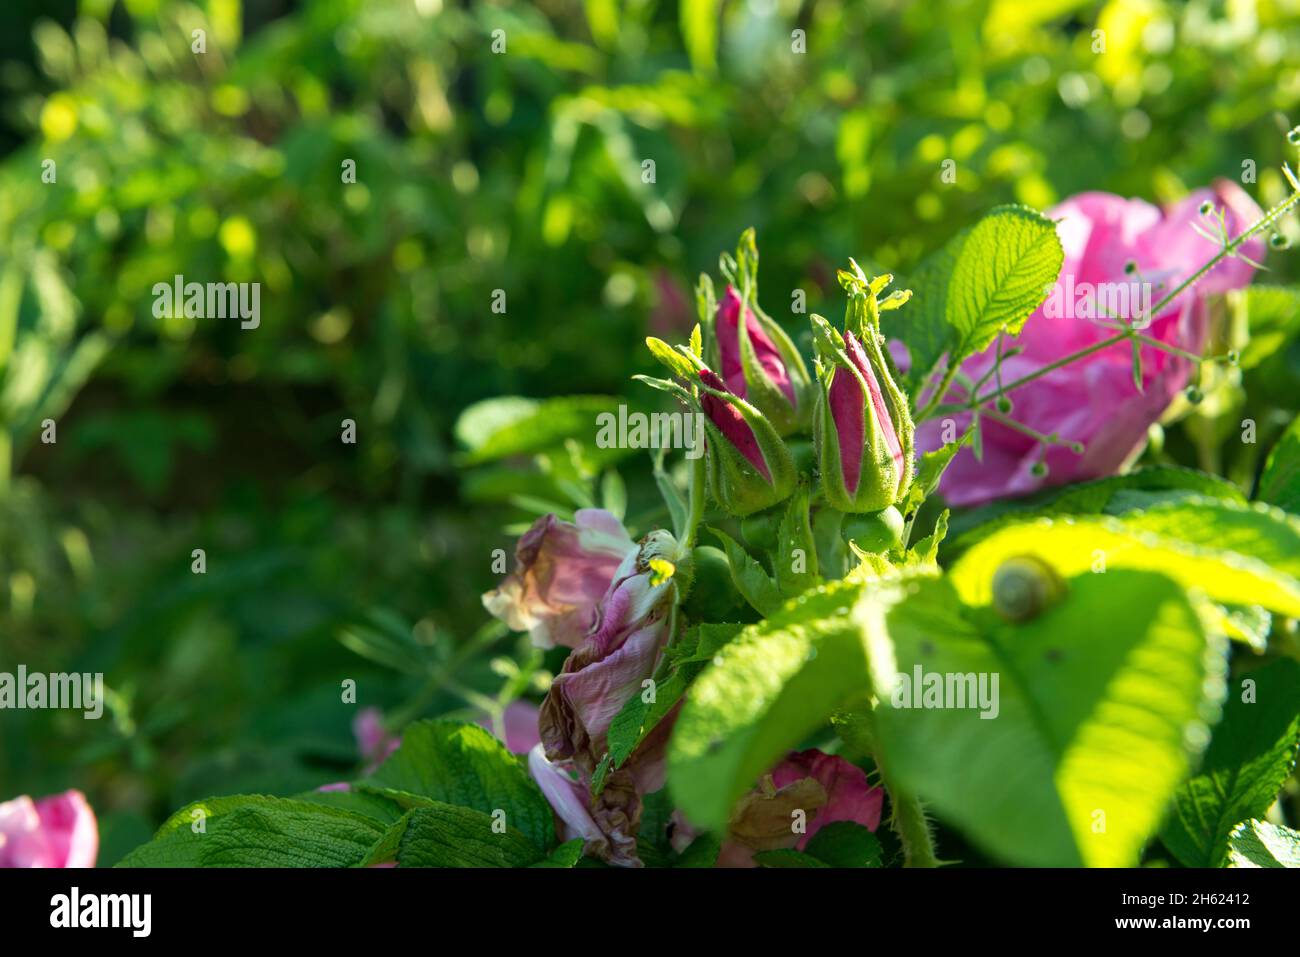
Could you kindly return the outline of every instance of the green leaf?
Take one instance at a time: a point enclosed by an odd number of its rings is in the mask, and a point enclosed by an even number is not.
[[[821,827],[804,848],[806,853],[832,867],[859,868],[881,866],[882,848],[878,838],[867,828],[853,821],[835,821]]]
[[[1215,600],[1230,605],[1259,605],[1288,616],[1300,616],[1300,582],[1258,559],[1209,544],[1188,543],[1143,529],[1141,515],[1128,521],[1110,517],[1044,518],[1006,525],[971,547],[951,567],[951,579],[962,600],[975,607],[991,605],[993,573],[1009,558],[1029,555],[1038,557],[1065,577],[1104,568],[1096,577],[1103,580],[1119,569],[1144,569],[1158,571],[1189,589],[1197,589]],[[1252,538],[1265,548],[1265,537]]]
[[[377,821],[386,826],[396,822],[404,814],[404,808],[398,803],[380,794],[350,789],[346,791],[335,790],[327,791],[318,790],[306,792],[295,795],[293,800],[323,805],[364,815]]]
[[[1288,427],[1269,454],[1259,481],[1255,496],[1257,500],[1275,505],[1291,513],[1300,514],[1300,417],[1297,417]]]
[[[1012,864],[1034,866],[1133,866],[1189,768],[1189,742],[1206,737],[1205,718],[1222,687],[1222,660],[1215,642],[1208,642],[1197,614],[1175,582],[1153,572],[1118,570],[1102,575],[1083,574],[1068,580],[1067,597],[1038,617],[1014,626],[987,612],[965,612],[947,579],[918,579],[873,593],[859,616],[868,630],[877,705],[875,730],[881,762],[895,786],[916,797],[990,853]],[[918,669],[923,689],[937,677],[948,690],[948,700],[921,697],[921,703],[949,707],[914,707]],[[895,695],[899,675],[908,677],[908,696]],[[985,676],[984,699],[975,701],[980,676]],[[955,696],[959,689],[973,694],[964,702]]]
[[[713,72],[716,68],[719,23],[721,8],[721,0],[680,0],[679,12],[680,22],[684,42],[694,69],[703,72]]]
[[[1031,313],[1036,309],[1058,277],[1064,254],[1053,222],[1038,212],[1024,207],[1009,206],[993,210],[970,231],[957,258],[956,267],[948,283],[948,317],[959,335],[956,351],[960,359],[988,348],[1000,331],[1017,335]]]
[[[656,682],[654,701],[646,702],[639,693],[632,696],[612,721],[606,737],[614,767],[621,766],[659,722],[664,719],[682,698],[691,682],[720,649],[742,629],[739,624],[701,624],[692,629],[682,640],[684,648],[673,659],[672,669],[663,680]]]
[[[817,551],[812,529],[809,510],[810,490],[802,480],[795,492],[790,498],[779,526],[777,546],[774,562],[774,569],[779,588],[783,598],[793,597],[806,591],[819,582]]]
[[[1229,852],[1226,866],[1235,868],[1244,867],[1300,868],[1300,831],[1258,820],[1252,820],[1238,825],[1229,839]]]
[[[1240,365],[1242,369],[1249,370],[1261,364],[1264,360],[1281,353],[1300,332],[1300,288],[1253,284],[1230,295],[1237,304],[1244,305],[1249,329],[1249,340],[1241,352]]]
[[[675,537],[681,540],[685,534],[689,513],[689,508],[684,498],[663,466],[665,451],[662,447],[653,450],[653,470],[655,481],[671,517]]]
[[[1229,837],[1237,823],[1264,816],[1293,770],[1300,741],[1300,664],[1290,659],[1280,659],[1243,677],[1254,683],[1249,695],[1245,690],[1230,697],[1197,775],[1180,788],[1175,798],[1173,814],[1162,834],[1162,842],[1184,865],[1192,867],[1218,867],[1228,853]]]
[[[519,759],[480,726],[442,720],[425,720],[410,725],[404,730],[401,745],[372,775],[357,784],[402,803],[404,795],[470,808],[489,814],[499,809],[505,812],[507,825],[518,830],[544,852],[555,843],[553,816],[549,804]]]
[[[584,839],[578,838],[564,843],[556,847],[545,859],[529,866],[539,868],[559,868],[566,869],[575,867],[582,858],[585,844]]]
[[[724,832],[733,802],[778,761],[781,755],[821,725],[835,708],[867,688],[866,655],[852,613],[863,584],[843,581],[818,587],[788,603],[766,621],[748,627],[722,648],[695,682],[678,719],[670,745],[668,782],[674,799],[690,820],[701,828]]]
[[[654,337],[647,337],[645,341],[647,346],[654,357],[674,374],[688,382],[693,382],[696,378],[696,366],[690,359],[664,341]]]
[[[371,849],[363,864],[369,866],[394,861],[401,867],[523,867],[533,865],[544,858],[534,843],[511,827],[494,829],[495,819],[490,815],[471,808],[436,802],[430,802],[410,811],[391,827]]]
[[[755,610],[768,617],[781,606],[785,600],[778,585],[767,573],[759,562],[750,556],[742,546],[724,532],[711,527],[707,528],[722,544],[729,561],[733,582],[738,590]]]
[[[1182,499],[1116,513],[1126,528],[1140,532],[1153,532],[1164,538],[1174,539],[1220,552],[1252,557],[1293,578],[1300,578],[1300,519],[1277,508],[1258,503],[1247,504],[1191,496]]]
[[[601,485],[601,507],[612,514],[621,522],[626,517],[627,499],[626,485],[618,472],[611,469],[603,475]]]
[[[612,49],[616,47],[619,36],[619,6],[616,0],[585,0],[584,6],[590,32],[598,45],[605,49]]]
[[[721,849],[721,841],[716,835],[706,833],[698,836],[678,857],[674,863],[674,867],[689,868],[711,868],[715,866]]]
[[[1136,493],[1152,493],[1163,496],[1174,496],[1181,492],[1191,492],[1207,497],[1238,502],[1246,501],[1240,490],[1225,479],[1195,470],[1164,466],[1142,468],[1130,474],[1050,489],[1022,499],[1005,500],[959,514],[952,522],[952,536],[944,549],[945,555],[951,556],[1004,525],[1034,517],[1061,515],[1094,515],[1110,511],[1113,503],[1116,510],[1155,503],[1152,498],[1137,498]]]
[[[1026,319],[1039,306],[1058,277],[1064,254],[1053,222],[1038,212],[1022,206],[1001,206],[992,210],[974,226],[953,238],[944,248],[925,261],[909,283],[915,294],[916,309],[898,311],[887,332],[902,339],[912,356],[910,379],[913,386],[923,381],[946,352],[954,365],[989,346],[1000,332],[1018,334]]]
[[[966,432],[958,441],[946,444],[938,449],[922,454],[913,483],[904,501],[898,509],[906,516],[914,512],[938,487],[943,474],[966,442],[971,432]]]
[[[753,856],[755,863],[764,868],[824,868],[830,866],[812,855],[792,849],[776,849],[756,852]]]
[[[516,396],[504,396],[481,401],[466,408],[457,419],[454,430],[455,437],[466,450],[459,460],[462,465],[475,465],[510,456],[533,454],[561,446],[568,439],[576,440],[585,447],[594,449],[598,428],[597,417],[603,413],[618,414],[618,407],[625,399],[605,396],[578,396],[554,398],[540,401]],[[602,450],[606,458],[618,458],[630,450]]]
[[[384,825],[370,816],[313,803],[258,795],[213,798],[192,803],[171,816],[150,841],[131,852],[119,863],[119,867],[348,867],[359,863],[384,832]]]

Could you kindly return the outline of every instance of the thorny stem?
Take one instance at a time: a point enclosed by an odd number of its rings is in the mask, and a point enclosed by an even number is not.
[[[1150,310],[1149,315],[1157,315],[1183,292],[1201,279],[1222,260],[1234,254],[1248,239],[1272,225],[1300,202],[1300,189],[1272,209],[1253,225],[1223,246],[1218,253],[1195,272],[1176,286]],[[1005,395],[1062,367],[1087,357],[1131,338],[1134,330],[1127,329],[1106,339],[1077,351],[982,395],[972,397],[963,407],[963,411],[971,411],[1000,396]],[[955,364],[950,364],[939,388],[916,417],[918,422],[926,418],[941,401],[953,381]],[[1161,343],[1161,348],[1168,348],[1167,344]]]
[[[1069,446],[1071,443],[1062,440],[1057,436],[1043,433],[1023,423],[990,409],[984,409],[981,414],[1011,429],[1019,432],[1033,439],[1044,446],[1057,445]]]
[[[950,362],[943,379],[936,390],[932,393],[931,397],[924,407],[918,411],[915,417],[916,423],[925,420],[946,394],[959,370],[960,363]]]
[[[889,796],[892,810],[891,825],[898,837],[904,850],[904,867],[937,867],[941,864],[935,852],[929,821],[919,800],[899,784],[893,777],[879,748],[873,745],[872,751],[881,782]],[[875,716],[873,711],[867,711],[864,716],[868,718],[872,742],[875,740]]]

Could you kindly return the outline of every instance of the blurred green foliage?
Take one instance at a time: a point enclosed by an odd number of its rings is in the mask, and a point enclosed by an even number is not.
[[[789,311],[793,290],[805,290],[808,310],[835,315],[834,269],[849,257],[900,274],[996,203],[1044,206],[1095,188],[1167,202],[1218,176],[1242,179],[1265,207],[1283,196],[1284,132],[1300,119],[1300,10],[1285,0],[1209,2],[1013,0],[850,3],[834,0],[453,2],[449,0],[73,0],[60,4],[11,3],[0,10],[5,111],[0,176],[0,669],[104,670],[113,695],[104,721],[58,712],[7,712],[0,721],[0,796],[82,787],[102,814],[108,863],[184,801],[218,791],[291,793],[341,777],[357,763],[338,683],[355,677],[359,700],[411,717],[465,707],[480,694],[526,693],[543,663],[483,630],[477,595],[492,582],[492,549],[512,547],[504,532],[553,502],[622,501],[643,524],[654,518],[654,486],[641,480],[625,492],[604,456],[560,420],[575,407],[476,406],[483,428],[453,429],[462,410],[495,395],[623,397],[645,403],[627,377],[652,370],[639,342],[647,332],[680,338],[693,321],[692,281],[746,225],[758,227],[765,307],[799,338],[807,324]],[[261,323],[154,316],[151,288],[174,278],[262,283]],[[517,427],[504,467],[485,466],[488,422]],[[1297,379],[1294,360],[1271,379],[1274,404]],[[1295,258],[1275,257],[1273,282],[1296,278]],[[1273,406],[1261,412],[1262,433],[1291,419]],[[535,452],[548,460],[545,476],[519,469]],[[193,548],[206,549],[207,575],[190,573]],[[415,655],[394,662],[381,631]],[[357,444],[339,441],[344,418],[357,422]],[[57,424],[57,442],[40,441],[45,419]]]

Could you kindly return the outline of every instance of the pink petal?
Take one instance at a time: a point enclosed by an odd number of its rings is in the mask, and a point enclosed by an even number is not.
[[[715,325],[721,354],[722,376],[731,392],[743,398],[747,398],[747,386],[745,381],[739,338],[739,316],[743,301],[733,286],[728,285],[723,300],[719,305]],[[796,401],[795,392],[780,352],[750,310],[746,310],[746,329],[758,363],[769,380],[779,387],[793,406]]]
[[[528,769],[555,813],[564,824],[564,832],[560,837],[566,841],[581,837],[587,841],[604,844],[605,836],[590,813],[587,787],[547,759],[540,743],[528,753]]]
[[[538,723],[539,710],[536,706],[524,700],[515,700],[506,707],[503,719],[506,748],[516,754],[526,754],[540,742]],[[476,722],[486,730],[495,734],[495,730],[490,716],[484,715]]]
[[[70,790],[64,793],[34,801],[25,795],[0,805],[0,867],[82,868],[94,866],[98,849],[98,833],[95,815],[81,791]]]
[[[700,400],[704,411],[725,437],[759,472],[766,480],[771,481],[771,474],[751,428],[737,409],[726,401],[708,393],[702,393]],[[721,392],[729,391],[726,385],[710,370],[701,370],[698,375],[706,385]]]

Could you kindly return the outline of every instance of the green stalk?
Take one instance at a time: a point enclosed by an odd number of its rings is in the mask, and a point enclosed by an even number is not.
[[[699,526],[703,518],[706,502],[706,464],[704,455],[701,455],[692,461],[688,492],[688,514],[682,548],[689,549],[694,546]]]
[[[868,745],[874,758],[881,782],[890,797],[892,811],[891,824],[904,850],[904,867],[937,867],[941,864],[935,852],[929,821],[919,800],[904,788],[893,778],[877,741],[874,710],[869,707],[863,710],[855,710],[855,714],[863,719],[867,727],[867,735],[859,739],[860,744]]]
[[[891,824],[904,848],[904,867],[931,868],[941,866],[934,850],[929,824],[923,808],[916,798],[892,784],[881,768],[882,781],[890,795],[893,811]]]

